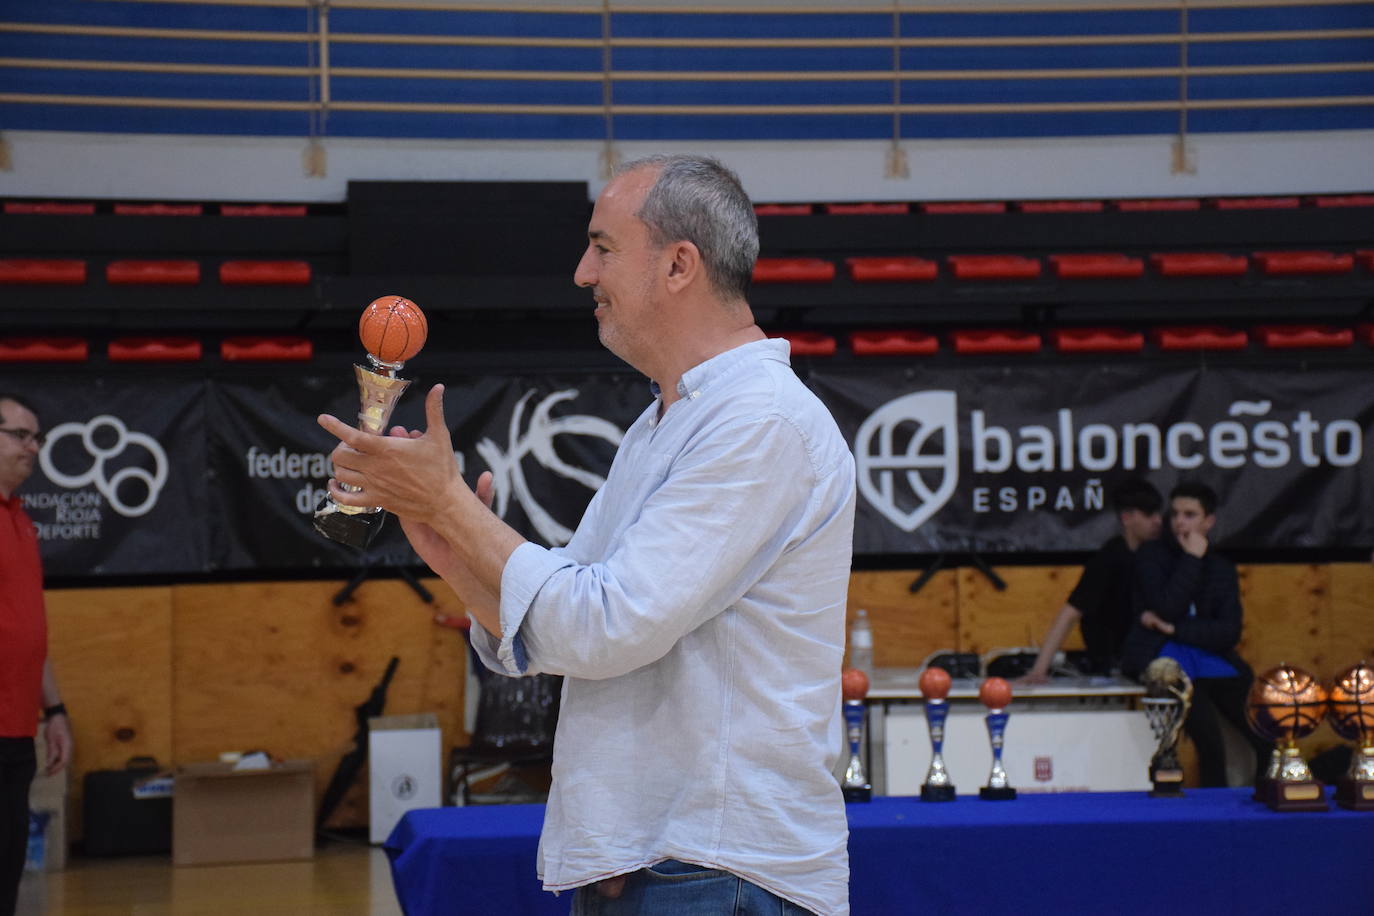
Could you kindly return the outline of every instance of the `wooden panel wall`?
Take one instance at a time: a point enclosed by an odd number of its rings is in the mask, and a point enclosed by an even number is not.
[[[342,607],[331,603],[340,582],[272,583],[48,591],[51,653],[73,720],[77,744],[73,769],[74,835],[80,836],[80,777],[89,770],[121,767],[130,756],[151,755],[168,764],[213,758],[222,751],[262,748],[282,757],[307,757],[317,760],[317,790],[320,794],[354,733],[354,706],[364,701],[393,655],[402,659],[388,694],[387,713],[437,712],[447,747],[467,742],[462,720],[466,651],[461,634],[431,621],[437,611],[459,615],[461,609],[442,581],[426,580],[438,603],[428,606],[400,580],[366,581]],[[875,662],[883,666],[915,666],[936,650],[984,652],[991,648],[1037,645],[1076,581],[1077,567],[997,567],[1008,588],[1000,592],[976,569],[941,570],[915,595],[909,590],[920,570],[856,573],[850,582],[849,609],[867,608],[875,634]],[[1248,566],[1241,569],[1242,595],[1247,614],[1241,652],[1258,671],[1288,661],[1326,677],[1363,658],[1374,661],[1374,565],[1365,564]],[[355,788],[332,823],[352,827],[366,822],[366,794]],[[1336,741],[1324,728],[1307,743],[1316,750]]]
[[[76,751],[72,772],[74,835],[80,836],[81,778],[87,770],[121,768],[131,756],[152,755],[164,764],[214,759],[222,752],[263,749],[278,757],[315,759],[317,796],[321,795],[340,757],[351,747],[356,724],[354,707],[366,700],[393,655],[401,659],[387,695],[386,714],[436,712],[446,748],[467,742],[462,720],[466,649],[461,632],[433,623],[435,611],[460,612],[452,593],[438,579],[426,582],[437,602],[428,606],[401,580],[365,581],[341,607],[332,602],[341,582],[276,583],[49,591],[50,652],[75,728]],[[353,827],[368,821],[365,771],[330,823]]]

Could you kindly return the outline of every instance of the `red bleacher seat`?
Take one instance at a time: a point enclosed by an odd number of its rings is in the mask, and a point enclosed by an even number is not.
[[[145,261],[141,260],[110,261],[106,269],[106,282],[112,284],[169,285],[194,285],[200,282],[200,266],[198,262],[190,260]]]
[[[252,205],[224,204],[219,208],[222,216],[267,217],[303,217],[307,215],[307,205],[284,205],[258,204]]]
[[[895,256],[891,257],[848,257],[845,262],[851,278],[857,283],[884,283],[933,281],[938,275],[938,266],[936,262],[912,256]]]
[[[1270,325],[1255,328],[1255,334],[1265,347],[1271,349],[1320,348],[1347,348],[1353,343],[1354,335],[1352,329],[1317,325]]]
[[[1349,253],[1341,254],[1325,251],[1266,251],[1254,253],[1254,257],[1264,273],[1268,275],[1301,275],[1346,273],[1352,271],[1354,264],[1354,257]]]
[[[8,201],[4,204],[4,213],[16,215],[93,215],[95,211],[95,204],[84,202],[38,202]]]
[[[850,343],[853,353],[860,356],[932,355],[938,351],[939,343],[936,335],[912,330],[893,330],[891,331],[857,331],[850,334]]]
[[[308,285],[312,275],[311,266],[307,261],[226,261],[219,265],[219,280],[222,285]]]
[[[81,285],[87,281],[87,267],[85,261],[72,259],[0,259],[0,284],[67,285]]]
[[[1041,337],[1037,333],[1016,329],[970,329],[953,331],[950,336],[954,343],[955,352],[959,354],[1004,354],[1037,352],[1041,346]]]
[[[837,349],[837,342],[833,336],[821,332],[805,331],[791,331],[772,334],[770,336],[787,340],[790,345],[792,356],[833,356]]]
[[[108,357],[111,361],[124,362],[183,362],[199,360],[202,354],[202,347],[200,341],[194,338],[175,336],[166,337],[122,337],[110,341],[108,349]]]
[[[835,274],[835,265],[831,262],[815,258],[758,258],[753,273],[753,282],[759,284],[782,283],[797,283],[820,284],[833,282]]]
[[[1142,259],[1115,253],[1107,254],[1073,254],[1051,255],[1049,259],[1057,277],[1070,279],[1079,278],[1089,279],[1104,278],[1133,278],[1143,276],[1144,264]]]
[[[1117,209],[1122,212],[1187,211],[1199,210],[1201,206],[1200,200],[1193,198],[1167,198],[1159,199],[1120,200],[1115,202]]]
[[[1007,206],[1005,202],[984,201],[985,202],[926,202],[919,205],[921,212],[929,214],[1000,214],[1006,212]]]
[[[1357,329],[1359,338],[1365,342],[1369,346],[1374,347],[1374,323],[1360,324]]]
[[[114,204],[114,213],[118,215],[169,216],[200,216],[203,212],[203,206],[199,204],[174,204],[153,203],[149,204]]]
[[[1294,209],[1300,207],[1300,199],[1294,195],[1285,197],[1257,197],[1235,198],[1218,198],[1214,202],[1217,209],[1226,210],[1271,209]]]
[[[906,214],[910,212],[910,205],[905,202],[870,202],[868,203],[833,203],[823,205],[826,213],[833,215],[871,215],[894,214]]]
[[[296,336],[238,336],[221,340],[220,354],[222,359],[228,361],[288,362],[301,361],[309,361],[313,355],[313,342],[308,338]]]
[[[1193,350],[1245,350],[1248,344],[1247,334],[1242,330],[1210,325],[1157,327],[1152,333],[1156,344],[1160,349],[1170,351]]]
[[[1100,212],[1104,209],[1104,205],[1101,201],[1073,200],[1069,201],[1022,201],[1017,206],[1023,213],[1071,213]]]
[[[1158,273],[1165,276],[1243,276],[1248,270],[1248,258],[1244,255],[1233,255],[1221,253],[1178,252],[1176,253],[1155,253],[1150,256],[1151,264]]]
[[[1051,334],[1052,340],[1057,351],[1063,353],[1139,352],[1143,349],[1144,337],[1142,333],[1119,328],[1100,328],[1065,328],[1053,330]]]
[[[1042,269],[1039,259],[1016,255],[951,255],[947,259],[952,268],[953,276],[958,279],[990,279],[994,280],[1029,279],[1038,277]]]
[[[1367,270],[1374,271],[1374,250],[1361,250],[1356,252],[1356,257],[1361,265]]]
[[[1326,195],[1313,198],[1313,202],[1316,206],[1325,208],[1336,207],[1369,206],[1374,207],[1374,195],[1364,194],[1354,195]]]
[[[87,341],[76,337],[0,337],[0,362],[78,362],[87,360],[89,352]]]

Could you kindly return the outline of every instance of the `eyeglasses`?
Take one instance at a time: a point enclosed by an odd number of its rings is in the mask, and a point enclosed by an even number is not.
[[[27,429],[13,429],[0,427],[0,432],[10,435],[19,441],[21,445],[27,446],[30,442],[34,442],[41,448],[45,441],[45,434],[40,431],[35,431]]]

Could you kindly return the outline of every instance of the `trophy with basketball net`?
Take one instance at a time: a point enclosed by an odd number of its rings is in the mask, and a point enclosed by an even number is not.
[[[846,801],[865,802],[872,800],[872,788],[866,776],[860,754],[865,716],[865,705],[864,700],[869,688],[869,679],[861,669],[849,669],[842,674],[843,710],[850,756],[842,783],[843,795]]]
[[[419,307],[404,297],[389,295],[374,300],[363,311],[359,324],[359,335],[365,349],[370,367],[354,365],[355,375],[360,391],[359,429],[378,435],[384,435],[395,405],[410,381],[397,377],[396,372],[423,347],[427,337],[427,320]],[[375,539],[385,520],[386,512],[379,507],[359,507],[339,505],[327,493],[314,514],[314,527],[318,532],[335,541],[360,549],[365,548]],[[352,490],[356,488],[340,483],[341,489]]]
[[[1328,692],[1329,700],[1328,720],[1339,736],[1355,743],[1349,770],[1338,780],[1335,799],[1341,807],[1359,811],[1374,811],[1374,668],[1362,661],[1336,675]]]
[[[1167,657],[1158,657],[1145,668],[1142,678],[1146,692],[1141,702],[1157,742],[1157,748],[1150,761],[1149,776],[1152,785],[1150,797],[1181,797],[1183,793],[1183,772],[1178,757],[1178,747],[1183,725],[1191,705],[1193,687],[1190,679],[1175,659]]]
[[[925,700],[924,706],[932,747],[932,756],[925,780],[921,787],[921,800],[926,801],[955,801],[956,793],[942,757],[945,724],[949,711],[947,698],[952,682],[951,676],[945,669],[937,667],[927,667],[920,677],[918,686]]]
[[[1314,778],[1296,742],[1313,732],[1327,714],[1328,700],[1326,689],[1310,673],[1294,666],[1281,665],[1255,678],[1248,697],[1248,720],[1260,735],[1277,742],[1280,762],[1276,774],[1267,775],[1262,787],[1263,800],[1274,811],[1323,811],[1329,808],[1321,783]]]
[[[1014,800],[1017,796],[1016,788],[1011,787],[1002,759],[1005,731],[1009,718],[1006,708],[1012,700],[1012,689],[1007,681],[999,677],[988,677],[979,688],[979,699],[988,709],[985,721],[991,745],[993,761],[987,785],[980,788],[979,797],[984,800]]]

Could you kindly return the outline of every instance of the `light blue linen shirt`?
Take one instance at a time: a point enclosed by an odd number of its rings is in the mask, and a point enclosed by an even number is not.
[[[548,673],[565,675],[548,806],[540,842],[538,871],[547,890],[567,890],[670,858],[730,871],[821,915],[848,913],[847,824],[842,795],[832,770],[841,751],[840,683],[855,503],[854,460],[830,413],[791,371],[787,342],[767,339],[729,350],[683,373],[677,400],[659,420],[656,399],[627,431],[608,475],[567,547],[552,550],[524,543],[509,557],[501,582],[501,640],[473,627],[474,643],[487,666],[510,675]]]

